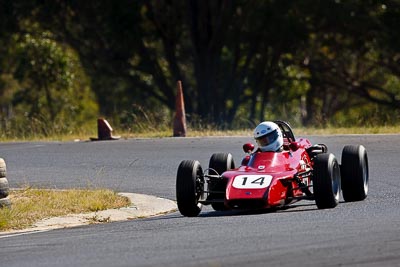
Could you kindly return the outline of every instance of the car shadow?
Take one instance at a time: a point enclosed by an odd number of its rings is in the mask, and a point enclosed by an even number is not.
[[[232,216],[255,215],[266,214],[286,213],[291,212],[298,212],[315,211],[319,209],[314,205],[316,204],[302,204],[300,205],[294,205],[276,208],[261,209],[247,210],[239,210],[217,211],[207,211],[200,213],[198,217],[211,217]]]
[[[248,216],[266,214],[292,213],[314,212],[319,210],[315,204],[316,203],[310,203],[300,204],[296,203],[291,205],[282,207],[274,208],[263,209],[241,210],[214,211],[210,209],[202,211],[198,216],[194,217],[195,218],[225,217],[236,216]],[[161,220],[170,219],[185,218],[189,218],[180,214],[178,210],[176,212],[169,214],[165,215],[161,215],[149,218],[144,218],[140,220]],[[341,201],[340,200],[339,205],[347,202]]]
[[[210,217],[231,216],[254,215],[266,214],[285,213],[297,213],[310,212],[314,212],[319,210],[315,203],[309,203],[299,204],[294,204],[282,207],[264,209],[244,210],[239,210],[217,211],[205,211],[200,213],[198,217]],[[343,201],[339,201],[339,204],[347,203]]]

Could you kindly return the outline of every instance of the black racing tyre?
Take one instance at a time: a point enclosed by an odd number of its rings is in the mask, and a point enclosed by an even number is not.
[[[6,164],[3,158],[0,158],[0,178],[6,177],[7,176],[6,169]]]
[[[235,168],[235,164],[231,153],[216,153],[211,156],[209,163],[209,167],[210,169],[214,169],[220,176],[224,172]]]
[[[232,154],[228,153],[216,153],[211,156],[209,163],[209,168],[215,170],[220,176],[224,172],[235,168],[235,165]],[[222,179],[221,181],[213,182],[209,184],[209,190],[213,191],[221,191],[225,192],[226,185]],[[221,201],[217,203],[212,203],[211,205],[214,210],[219,211],[223,211],[228,209]],[[209,197],[210,199],[214,198],[221,199],[225,199],[225,194],[213,194],[211,193]],[[211,170],[211,174],[213,174],[212,172]]]
[[[337,160],[335,156],[331,154],[318,154],[314,160],[313,179],[313,187],[315,200],[316,204],[319,209],[327,209],[336,207],[339,202],[340,190],[340,168]]]
[[[5,198],[9,195],[9,185],[8,181],[6,177],[2,177],[1,179],[0,177],[0,199]]]
[[[8,198],[4,198],[0,199],[0,208],[11,208],[11,200]]]
[[[182,215],[190,217],[195,217],[201,212],[202,206],[199,202],[200,199],[203,198],[204,190],[204,180],[202,168],[198,161],[190,160],[185,160],[181,162],[178,168],[176,184],[176,193],[178,209]]]
[[[347,202],[364,200],[367,197],[368,191],[369,174],[368,161],[367,153],[365,147],[361,145],[356,146],[352,145],[348,145],[343,148],[342,154],[341,175],[342,191],[343,199]]]

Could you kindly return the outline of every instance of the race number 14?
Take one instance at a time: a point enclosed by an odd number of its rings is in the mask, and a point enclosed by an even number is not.
[[[236,188],[251,189],[256,189],[265,188],[269,186],[271,182],[272,178],[272,176],[268,175],[238,175],[240,176],[236,176],[232,185]]]

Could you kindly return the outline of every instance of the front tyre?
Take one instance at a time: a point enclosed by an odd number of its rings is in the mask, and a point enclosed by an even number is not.
[[[368,183],[369,177],[368,160],[367,153],[365,147],[361,145],[357,146],[352,145],[348,145],[343,148],[342,155],[341,174],[342,178],[342,191],[343,199],[347,202],[364,200],[367,196],[368,192]]]
[[[200,213],[202,206],[198,201],[203,197],[204,191],[204,180],[202,168],[198,161],[189,160],[185,160],[181,162],[178,168],[176,184],[176,189],[177,205],[180,212],[183,216],[194,217]]]
[[[313,179],[313,183],[314,195],[316,204],[319,209],[327,209],[336,207],[339,202],[340,188],[340,168],[338,162],[336,158],[333,154],[320,154],[316,156],[314,162]]]

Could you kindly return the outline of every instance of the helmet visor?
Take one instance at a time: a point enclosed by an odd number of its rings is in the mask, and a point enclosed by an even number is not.
[[[279,131],[275,130],[274,131],[262,136],[258,138],[256,138],[256,143],[257,141],[258,146],[263,147],[268,145],[272,143],[277,140],[278,136],[278,132]]]

